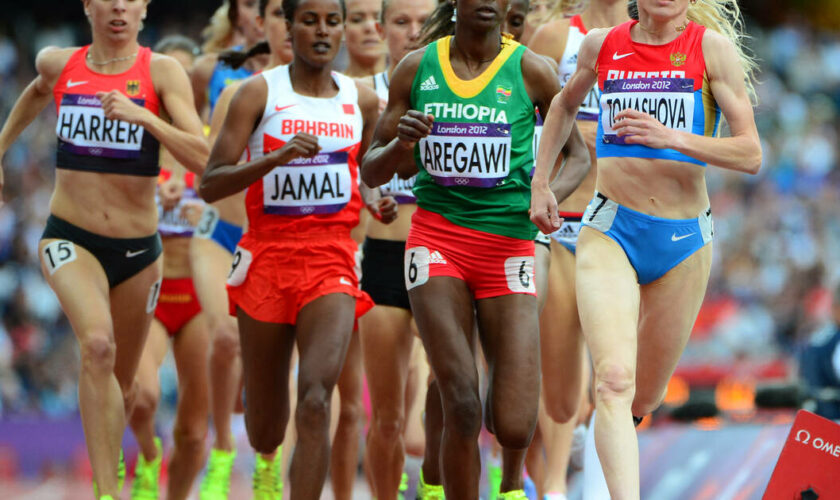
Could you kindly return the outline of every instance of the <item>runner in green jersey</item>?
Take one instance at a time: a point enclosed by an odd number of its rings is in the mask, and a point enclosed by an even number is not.
[[[480,465],[477,442],[481,421],[478,374],[472,351],[473,322],[477,312],[479,334],[490,369],[487,423],[504,448],[505,470],[501,489],[505,498],[522,498],[522,462],[536,424],[539,388],[539,345],[533,273],[535,228],[527,221],[529,174],[533,163],[532,142],[535,105],[544,116],[560,85],[546,61],[508,38],[503,38],[499,28],[508,7],[506,0],[457,0],[457,15],[453,15],[451,3],[444,4],[432,19],[456,18],[454,33],[408,55],[394,71],[388,103],[362,166],[363,181],[372,186],[384,184],[396,173],[406,177],[418,174],[414,192],[419,202],[406,247],[406,281],[411,305],[440,389],[445,421],[441,450],[441,472],[447,498],[477,499]],[[579,135],[561,174],[561,198],[571,192],[588,167],[588,153]]]

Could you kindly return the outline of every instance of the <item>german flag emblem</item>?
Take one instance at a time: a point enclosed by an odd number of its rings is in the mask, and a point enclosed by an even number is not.
[[[140,91],[141,85],[139,80],[130,80],[126,82],[126,95],[133,97],[139,95]]]

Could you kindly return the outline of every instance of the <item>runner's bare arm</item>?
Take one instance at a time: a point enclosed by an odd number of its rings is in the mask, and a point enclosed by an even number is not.
[[[431,117],[410,108],[411,104],[411,88],[425,49],[420,49],[407,55],[397,66],[392,77],[387,107],[381,116],[375,130],[372,144],[363,160],[361,169],[363,181],[370,186],[379,186],[389,181],[396,172],[406,179],[417,172],[413,151],[415,143],[431,131]]]
[[[36,67],[38,75],[26,88],[15,103],[0,131],[0,202],[2,202],[3,175],[2,162],[5,154],[21,133],[47,106],[53,98],[53,89],[65,65],[70,57],[78,48],[64,48],[48,47],[41,50],[36,58]]]
[[[266,175],[276,166],[287,163],[293,159],[301,157],[312,157],[320,151],[316,136],[304,133],[298,133],[281,148],[248,162],[239,164],[240,158],[254,129],[255,124],[261,119],[267,97],[267,85],[265,79],[258,75],[247,79],[235,94],[226,115],[222,129],[211,151],[210,157],[200,185],[200,192],[203,199],[208,202],[213,202],[241,191]]]
[[[598,54],[608,31],[604,29],[596,29],[589,32],[582,44],[579,54],[577,69],[561,92],[554,97],[546,115],[538,152],[534,177],[532,181],[531,220],[547,235],[560,227],[560,221],[557,212],[557,201],[550,189],[549,176],[562,149],[573,129],[576,115],[578,109],[592,87],[597,81],[596,63]]]

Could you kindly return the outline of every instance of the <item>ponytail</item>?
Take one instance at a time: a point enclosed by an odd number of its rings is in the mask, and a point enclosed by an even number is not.
[[[424,24],[419,35],[420,40],[419,45],[424,46],[436,40],[446,36],[454,34],[455,28],[455,23],[452,19],[455,13],[455,4],[449,0],[442,0]]]
[[[756,95],[754,84],[755,76],[758,66],[756,59],[752,51],[747,48],[745,43],[749,36],[745,34],[744,21],[737,0],[697,0],[690,3],[687,13],[687,19],[716,32],[730,40],[734,46],[745,76],[745,83],[748,95],[755,103]],[[636,0],[630,0],[628,7],[628,13],[631,19],[639,20],[638,6]]]
[[[249,59],[258,55],[267,54],[271,53],[270,47],[267,41],[261,41],[256,44],[246,51],[232,50],[225,51],[219,55],[219,61],[235,69],[238,69],[246,63]]]
[[[226,0],[213,14],[207,27],[202,30],[202,38],[205,40],[202,47],[203,52],[208,53],[217,53],[227,48],[231,43],[235,29],[229,18],[230,5]]]

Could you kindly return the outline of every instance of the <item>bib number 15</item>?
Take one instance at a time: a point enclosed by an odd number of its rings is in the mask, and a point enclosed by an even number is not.
[[[74,261],[77,259],[74,243],[67,240],[57,240],[46,245],[43,250],[43,262],[51,276],[60,268],[64,265]]]

